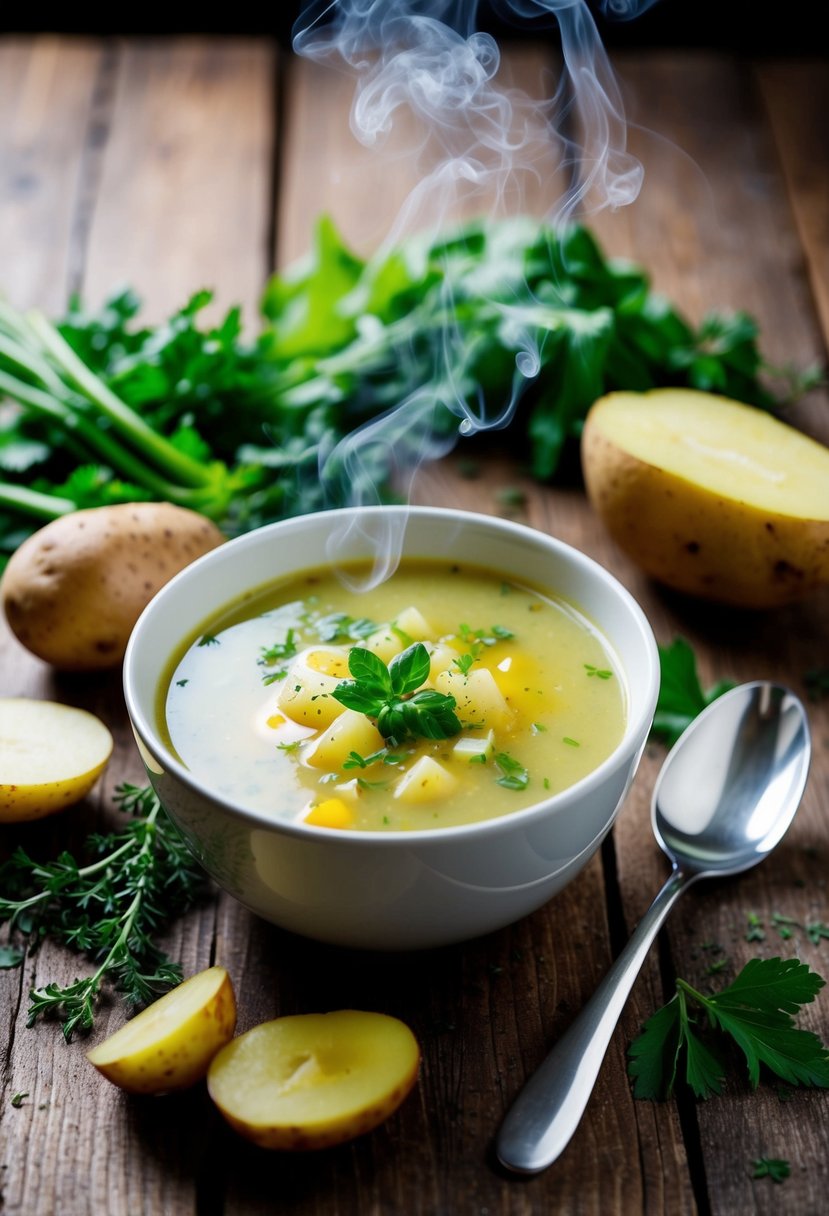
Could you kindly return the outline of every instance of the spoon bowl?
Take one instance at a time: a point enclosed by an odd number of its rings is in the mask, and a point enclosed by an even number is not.
[[[688,727],[668,755],[654,788],[651,819],[656,840],[673,864],[670,875],[599,987],[515,1100],[496,1139],[496,1153],[503,1166],[522,1175],[536,1173],[550,1165],[563,1151],[581,1119],[622,1009],[655,937],[681,892],[701,878],[734,875],[755,866],[778,844],[793,820],[806,784],[811,748],[807,716],[801,701],[785,687],[760,680],[734,688],[714,701]]]

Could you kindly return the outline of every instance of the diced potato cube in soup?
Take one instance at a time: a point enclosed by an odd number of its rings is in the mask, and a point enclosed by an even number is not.
[[[348,781],[338,784],[333,787],[333,793],[340,798],[348,802],[357,802],[360,798],[362,794],[362,789],[356,777]]]
[[[317,826],[338,829],[349,828],[353,822],[353,813],[350,807],[340,798],[332,797],[321,802],[310,809],[304,818],[304,822]]]
[[[404,802],[413,803],[429,802],[447,798],[453,793],[458,783],[456,777],[439,762],[425,754],[417,760],[395,786],[394,796]]]
[[[303,755],[304,761],[314,767],[334,771],[340,769],[352,750],[364,757],[382,748],[384,744],[383,737],[366,715],[354,710],[345,709],[317,738],[312,741]]]
[[[415,606],[409,606],[398,615],[395,621],[397,628],[407,635],[414,641],[425,641],[433,637],[434,631],[421,612]]]
[[[366,648],[378,656],[386,664],[404,649],[404,641],[388,628],[383,628],[370,635],[362,644]]]
[[[439,643],[430,650],[430,681],[434,684],[438,676],[443,672],[451,669],[454,662],[458,657],[458,651],[447,645]]]
[[[455,760],[471,762],[480,762],[482,757],[485,761],[491,760],[494,750],[494,732],[490,730],[484,735],[479,737],[475,736],[462,736],[454,745],[452,755]]]
[[[446,670],[437,677],[434,684],[437,690],[455,698],[458,716],[462,722],[499,729],[508,724],[511,714],[510,708],[498,687],[491,672],[483,668],[471,670],[466,676],[459,671]]]
[[[342,659],[346,666],[344,674],[330,674],[331,670],[339,671],[339,659],[345,652],[319,649],[300,654],[293,662],[277,697],[277,703],[282,713],[295,722],[320,729],[327,727],[344,711],[344,707],[331,695],[343,678],[347,677],[347,655]]]

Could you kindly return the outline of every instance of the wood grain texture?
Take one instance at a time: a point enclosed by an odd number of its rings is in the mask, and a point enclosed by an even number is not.
[[[0,168],[0,248],[3,252],[0,289],[18,308],[36,306],[48,312],[62,310],[74,284],[74,271],[82,254],[83,234],[80,222],[86,181],[94,161],[99,103],[98,85],[107,57],[101,44],[44,36],[33,39],[4,39],[0,46]]]
[[[130,283],[143,300],[146,320],[159,321],[186,303],[192,293],[203,288],[215,289],[217,300],[212,316],[238,302],[253,316],[267,267],[273,145],[274,51],[266,40],[217,41],[197,39],[126,41],[117,44],[117,66],[111,86],[111,107],[101,179],[91,211],[83,291],[90,304],[95,306],[114,289]]]
[[[412,1025],[425,1050],[420,1085],[395,1116],[369,1136],[331,1152],[296,1158],[255,1150],[225,1127],[202,1088],[163,1100],[131,1100],[103,1082],[85,1062],[83,1039],[65,1047],[54,1023],[24,1029],[28,987],[86,972],[86,962],[47,945],[18,971],[0,973],[0,1210],[19,1216],[246,1216],[287,1211],[302,1216],[538,1216],[774,1212],[801,1216],[824,1211],[828,1169],[825,1094],[797,1093],[784,1102],[772,1086],[751,1094],[734,1073],[726,1097],[705,1104],[633,1102],[625,1071],[625,1048],[677,973],[705,985],[729,978],[753,954],[796,953],[825,974],[827,945],[812,947],[800,931],[784,942],[772,926],[772,914],[829,922],[829,704],[810,705],[815,754],[809,787],[794,827],[771,862],[741,879],[700,887],[685,898],[634,989],[580,1128],[556,1166],[534,1179],[507,1178],[492,1162],[491,1142],[511,1097],[583,1004],[668,870],[649,833],[649,799],[664,749],[650,744],[611,840],[573,884],[533,916],[476,942],[411,956],[361,954],[302,941],[255,918],[229,897],[215,897],[172,929],[164,944],[189,974],[215,960],[229,967],[237,989],[241,1030],[278,1014],[353,1006],[396,1013]],[[59,311],[71,282],[83,282],[94,301],[126,277],[147,297],[150,316],[165,315],[201,284],[215,285],[222,305],[254,302],[272,260],[284,264],[307,249],[314,216],[327,209],[357,248],[366,253],[386,238],[423,169],[399,151],[385,162],[356,144],[346,122],[352,84],[343,76],[287,62],[280,139],[275,138],[276,63],[268,42],[187,38],[112,44],[46,39],[0,40],[0,233],[13,300]],[[647,264],[657,286],[693,318],[714,307],[745,308],[758,316],[770,358],[804,364],[826,356],[827,247],[822,201],[829,196],[829,169],[814,103],[823,96],[815,65],[749,64],[712,54],[621,53],[617,59],[634,127],[630,142],[646,167],[645,187],[634,207],[590,218],[609,249]],[[828,596],[769,614],[736,613],[683,600],[652,585],[613,547],[586,505],[575,471],[554,487],[539,487],[526,477],[522,451],[506,453],[502,435],[493,443],[467,441],[416,478],[415,500],[508,515],[575,545],[607,566],[640,601],[662,643],[682,632],[697,648],[703,680],[778,677],[805,696],[804,672],[827,663]],[[118,734],[117,754],[99,789],[70,817],[4,833],[3,848],[22,842],[35,857],[78,846],[88,829],[117,821],[109,797],[119,780],[140,780],[140,766],[126,723],[118,676],[58,677],[23,651],[0,623],[0,695],[35,695],[82,705],[100,714]],[[526,180],[522,208],[542,215],[561,194],[558,151],[553,145]],[[505,77],[543,96],[555,61],[541,44],[506,57]],[[783,1186],[751,1179],[751,1160],[762,1155],[788,1157],[793,1175]],[[827,415],[825,397],[816,393],[797,416],[818,433]],[[121,1023],[124,1011],[116,1004],[102,1008],[91,1042]],[[801,1020],[829,1039],[826,995]],[[765,923],[765,940],[746,942],[749,912]],[[15,182],[31,169],[36,180],[30,196]],[[461,200],[455,215],[468,215],[484,197]],[[9,1098],[29,1094],[17,1110]]]

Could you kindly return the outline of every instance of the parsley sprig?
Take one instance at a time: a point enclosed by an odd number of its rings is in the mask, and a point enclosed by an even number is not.
[[[134,816],[122,831],[105,835],[92,834],[86,842],[85,852],[94,859],[82,866],[66,851],[53,862],[38,863],[19,847],[0,871],[0,883],[5,893],[0,899],[0,921],[7,921],[26,938],[31,951],[47,936],[91,957],[98,965],[93,974],[61,988],[55,981],[30,991],[29,1026],[42,1014],[58,1014],[67,1042],[75,1031],[93,1026],[96,1000],[105,982],[111,983],[131,1005],[142,1005],[181,980],[181,970],[151,940],[171,918],[193,904],[204,888],[204,876],[172,822],[167,818],[151,789],[121,785],[114,796],[122,809]]]
[[[659,694],[651,733],[660,738],[670,747],[675,743],[686,728],[710,703],[735,686],[733,681],[721,680],[707,690],[703,690],[697,671],[695,654],[690,644],[683,637],[676,637],[670,646],[659,646],[661,677]]]
[[[349,653],[348,664],[352,679],[341,682],[331,695],[342,704],[376,720],[378,730],[383,737],[401,742],[408,738],[444,739],[459,733],[462,726],[454,711],[456,706],[455,697],[420,687],[429,676],[430,660],[425,646],[418,641],[393,658],[388,666],[373,652],[361,647],[353,647]]]
[[[700,1023],[728,1035],[744,1054],[752,1088],[758,1085],[761,1065],[789,1084],[829,1087],[829,1050],[814,1033],[797,1028],[792,1015],[814,999],[826,981],[798,959],[751,959],[731,984],[714,996],[705,996],[682,979],[677,979],[675,996],[646,1022],[643,1032],[629,1047],[629,1072],[634,1081],[634,1093],[637,1098],[662,1099],[671,1096],[679,1073],[699,1099],[722,1093],[725,1071],[718,1049],[704,1041],[698,1032]]]

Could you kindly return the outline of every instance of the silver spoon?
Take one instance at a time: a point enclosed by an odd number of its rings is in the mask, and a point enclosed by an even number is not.
[[[716,700],[689,726],[668,755],[654,789],[651,818],[655,838],[672,863],[671,874],[599,987],[515,1100],[499,1132],[495,1147],[500,1162],[509,1169],[526,1175],[539,1172],[555,1161],[568,1143],[583,1114],[621,1011],[656,935],[680,894],[698,879],[736,874],[757,864],[778,844],[794,817],[805,786],[811,750],[807,717],[801,701],[785,687],[762,681],[739,686]]]

